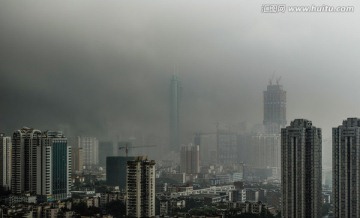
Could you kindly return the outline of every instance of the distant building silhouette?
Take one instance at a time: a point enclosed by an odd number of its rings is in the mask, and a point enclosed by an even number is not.
[[[281,130],[281,136],[282,178],[281,185],[282,191],[282,217],[286,218],[293,217],[321,217],[322,197],[322,147],[322,140],[321,129],[312,126],[312,122],[304,119],[296,119],[289,124],[291,125]]]
[[[175,151],[179,151],[180,145],[180,114],[181,92],[181,84],[176,75],[173,75],[171,80],[170,89],[170,112],[170,124],[169,128],[170,132],[169,136],[170,150]]]
[[[337,128],[333,128],[332,134],[333,140],[333,195],[334,217],[340,217],[345,218],[360,217],[360,175],[360,123],[360,118],[349,118],[343,121],[342,125],[338,126]]]
[[[266,91],[264,91],[264,118],[263,123],[265,127],[265,133],[271,133],[269,134],[275,133],[279,134],[281,128],[285,127],[287,122],[286,119],[286,91],[284,91],[282,86],[278,82],[274,84],[270,81]]]
[[[78,154],[83,156],[82,157],[78,157],[83,160],[83,164],[82,168],[88,169],[99,164],[99,142],[97,138],[93,137],[85,137],[81,136],[83,137],[78,137],[78,148],[80,148],[83,150]]]
[[[180,171],[183,173],[192,174],[196,174],[200,172],[200,152],[199,145],[195,145],[189,144],[191,145],[183,145],[181,146],[180,155]]]

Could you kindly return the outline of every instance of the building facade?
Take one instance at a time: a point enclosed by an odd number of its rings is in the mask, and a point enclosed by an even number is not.
[[[282,179],[281,183],[282,193],[282,217],[286,218],[291,217],[295,218],[316,217],[321,217],[322,193],[322,162],[321,157],[322,153],[322,140],[321,129],[312,126],[312,122],[304,119],[296,119],[289,124],[291,125],[281,130],[281,143],[282,171],[281,175]]]
[[[181,146],[180,155],[180,171],[183,173],[192,174],[196,174],[200,172],[200,152],[199,145],[195,145],[189,144],[191,145],[183,145]]]
[[[2,189],[9,190],[11,186],[11,176],[12,168],[11,170],[12,164],[12,148],[11,137],[6,137],[4,134],[0,133],[0,182],[0,186],[4,188]]]
[[[332,129],[333,144],[333,197],[334,213],[334,217],[338,217],[351,218],[360,217],[360,154],[360,118],[349,118],[343,121],[342,125]]]
[[[155,161],[149,160],[145,157],[140,156],[133,160],[127,162],[127,167],[126,192],[127,196],[126,205],[126,212],[127,216],[134,217],[155,217]]]

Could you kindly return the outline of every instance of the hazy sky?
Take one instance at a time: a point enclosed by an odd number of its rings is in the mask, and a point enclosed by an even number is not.
[[[9,133],[25,125],[40,128],[54,129],[67,126],[78,133],[85,134],[99,134],[133,131],[167,135],[168,117],[168,91],[170,78],[176,65],[183,85],[183,130],[188,133],[198,130],[210,131],[217,121],[234,123],[247,120],[249,126],[262,122],[263,116],[262,94],[273,72],[282,77],[281,82],[287,92],[287,121],[297,118],[306,118],[312,120],[314,125],[323,129],[323,137],[331,137],[331,127],[339,125],[347,117],[360,117],[359,85],[360,77],[360,4],[355,1],[278,1],[290,5],[331,5],[335,6],[350,5],[355,6],[355,13],[292,13],[268,14],[261,13],[261,6],[269,1],[158,1],[94,1],[90,0],[64,1],[0,1],[0,98],[2,103],[0,109],[0,130]]]

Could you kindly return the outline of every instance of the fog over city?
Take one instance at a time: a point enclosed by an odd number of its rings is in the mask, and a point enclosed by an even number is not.
[[[263,92],[273,76],[273,83],[281,76],[280,83],[287,92],[287,122],[299,118],[307,118],[323,131],[323,160],[328,167],[331,156],[331,128],[339,125],[348,117],[360,117],[359,85],[360,77],[360,26],[353,21],[360,19],[359,13],[261,13],[262,1],[108,1],[78,0],[74,1],[0,1],[0,66],[1,84],[0,131],[9,134],[23,126],[45,129],[59,129],[68,131],[72,135],[93,135],[100,138],[113,137],[117,135],[130,136],[135,132],[161,138],[165,143],[168,137],[169,113],[169,89],[171,76],[176,73],[182,85],[181,115],[182,143],[186,144],[192,142],[192,134],[197,131],[214,131],[216,121],[233,125],[245,121],[250,132],[254,125],[263,123]],[[320,1],[315,4],[354,5],[356,10],[360,9],[360,3],[353,1]],[[280,3],[296,5],[298,1],[286,1]]]

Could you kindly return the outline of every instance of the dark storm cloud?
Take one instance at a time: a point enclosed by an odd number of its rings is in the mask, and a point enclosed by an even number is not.
[[[356,82],[359,78],[359,43],[360,33],[358,3],[348,1],[346,5],[355,5],[355,13],[307,14],[262,14],[259,10],[264,1],[173,1],[169,2],[163,1],[54,1],[50,2],[36,1],[2,1],[0,8],[0,57],[1,91],[0,129],[9,132],[24,125],[51,129],[59,125],[69,126],[78,134],[115,134],[128,131],[141,131],[167,137],[169,81],[175,65],[182,82],[183,88],[183,128],[186,135],[196,130],[212,131],[216,121],[236,123],[244,120],[251,124],[262,123],[262,92],[273,72],[283,77],[281,81],[288,94],[288,121],[301,117],[312,120],[315,126],[322,127],[325,137],[330,137],[330,128],[339,124],[348,116],[359,116],[359,103],[356,99],[360,89]],[[326,4],[343,5],[337,1],[326,1]],[[325,4],[319,1],[307,4]]]

